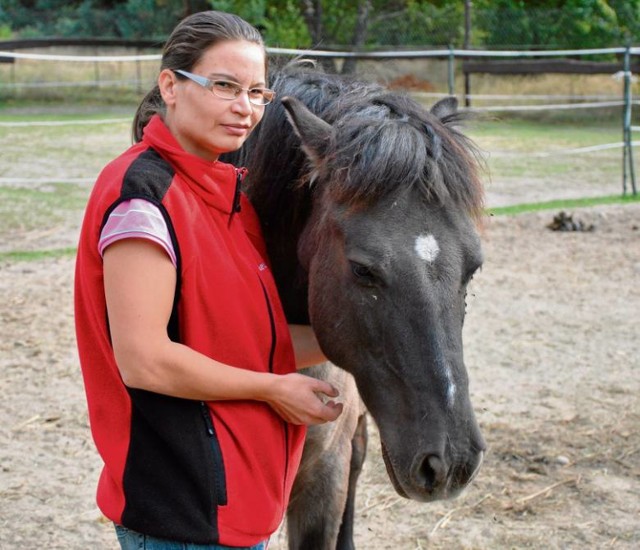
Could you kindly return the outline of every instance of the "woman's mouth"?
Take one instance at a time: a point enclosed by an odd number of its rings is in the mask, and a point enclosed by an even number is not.
[[[242,137],[248,134],[250,130],[250,126],[236,125],[223,125],[228,133],[234,136]]]

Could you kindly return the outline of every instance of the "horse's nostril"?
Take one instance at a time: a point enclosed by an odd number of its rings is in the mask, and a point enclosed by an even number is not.
[[[416,472],[417,480],[419,484],[425,488],[428,492],[432,492],[441,487],[446,480],[446,467],[442,459],[437,455],[427,455],[422,459],[421,463]]]

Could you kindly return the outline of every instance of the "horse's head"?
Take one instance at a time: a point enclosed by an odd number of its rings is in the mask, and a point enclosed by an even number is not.
[[[407,99],[383,95],[361,108],[340,107],[328,123],[311,113],[300,101],[289,97],[282,100],[311,166],[307,183],[313,187],[313,210],[298,243],[298,257],[308,274],[309,316],[323,350],[331,361],[353,374],[365,404],[379,427],[387,470],[399,495],[423,501],[452,497],[468,484],[479,468],[485,447],[469,398],[467,374],[463,358],[462,334],[467,284],[483,261],[474,217],[481,209],[481,192],[477,177],[475,157],[470,153],[465,138],[447,123],[455,116],[455,100],[440,102],[428,113]]]

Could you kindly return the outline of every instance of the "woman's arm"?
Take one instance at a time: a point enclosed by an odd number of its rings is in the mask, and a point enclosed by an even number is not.
[[[325,362],[327,359],[321,350],[312,327],[308,325],[298,325],[290,324],[289,327],[292,339],[295,354],[296,366],[298,370]]]
[[[111,335],[116,361],[124,382],[127,386],[183,398],[202,400],[256,400],[268,402],[286,421],[299,424],[315,424],[335,420],[341,412],[342,405],[329,400],[325,405],[317,396],[317,392],[336,398],[339,392],[329,384],[300,374],[280,375],[253,372],[220,363],[184,345],[171,341],[166,331],[172,308],[176,281],[176,272],[166,252],[157,245],[144,239],[125,239],[111,245],[104,251],[104,282]]]

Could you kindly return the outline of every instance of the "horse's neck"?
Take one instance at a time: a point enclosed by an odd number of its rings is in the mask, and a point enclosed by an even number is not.
[[[280,196],[274,198],[273,194],[265,193],[266,188],[274,183],[265,181],[259,184],[260,188],[252,187],[248,189],[249,197],[259,215],[273,273],[288,322],[296,324],[309,324],[307,297],[307,276],[299,261],[297,253],[299,238],[309,218],[310,204],[310,196],[304,191],[285,190]]]

